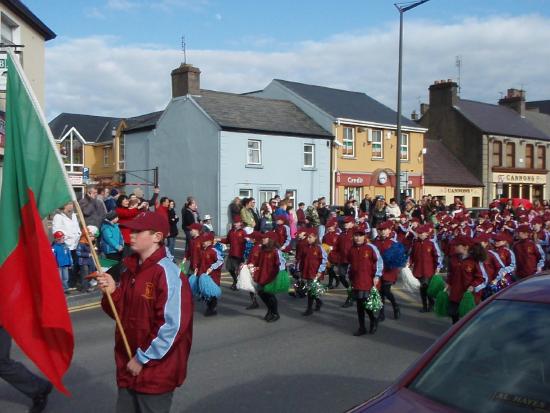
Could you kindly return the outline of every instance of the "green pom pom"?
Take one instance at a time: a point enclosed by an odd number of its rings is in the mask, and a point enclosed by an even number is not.
[[[289,273],[285,270],[279,272],[274,280],[264,286],[263,291],[274,294],[281,293],[287,293],[289,289],[290,285]]]
[[[369,294],[367,301],[365,303],[365,308],[375,313],[379,312],[382,309],[383,305],[380,294],[379,294],[378,290],[374,287],[372,287]]]
[[[446,317],[448,316],[449,298],[448,293],[443,290],[441,290],[437,295],[436,299],[435,300],[434,312],[437,316],[442,317]]]
[[[467,291],[466,291],[463,296],[459,304],[458,313],[459,311],[459,317],[463,317],[465,315],[475,307],[475,301],[474,296],[471,292]]]
[[[428,286],[427,293],[429,297],[436,298],[439,292],[443,290],[445,287],[445,281],[444,281],[442,276],[438,274],[437,274],[432,277]]]

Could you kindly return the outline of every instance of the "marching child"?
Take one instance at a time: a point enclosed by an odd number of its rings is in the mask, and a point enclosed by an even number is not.
[[[531,230],[528,224],[523,224],[518,226],[517,232],[518,236],[518,240],[512,248],[517,260],[516,274],[517,278],[521,279],[542,271],[545,261],[545,256],[540,245],[536,244],[531,238],[530,240]]]
[[[353,245],[348,252],[346,260],[349,264],[348,272],[352,287],[356,300],[359,328],[354,334],[354,336],[361,336],[367,333],[365,322],[365,311],[370,319],[370,326],[369,333],[374,335],[378,326],[378,321],[373,312],[364,308],[372,286],[379,287],[383,269],[383,264],[382,259],[378,250],[375,246],[366,242],[366,234],[360,230],[353,231]]]
[[[68,246],[65,242],[65,234],[61,231],[57,231],[53,234],[54,238],[54,242],[52,244],[52,251],[56,259],[64,292],[67,294],[69,290],[68,282],[69,278],[69,269],[72,267],[73,263],[70,250]]]
[[[292,240],[289,226],[287,223],[288,221],[286,216],[282,215],[275,215],[273,220],[276,224],[274,230],[278,237],[278,242],[280,246],[280,250],[286,253],[290,252],[291,248],[291,240]]]
[[[200,223],[194,223],[189,226],[190,234],[189,246],[186,250],[186,253],[183,260],[182,265],[187,261],[189,261],[189,271],[187,275],[193,274],[198,275],[198,268],[202,247],[200,240],[201,231],[203,227]]]
[[[410,258],[411,270],[413,274],[420,282],[420,293],[422,305],[421,313],[432,311],[434,304],[434,299],[427,296],[427,291],[430,280],[439,270],[442,266],[442,255],[436,240],[428,238],[432,229],[427,225],[422,225],[417,228],[418,237],[413,243]]]
[[[250,271],[253,275],[255,270],[259,265],[259,261],[261,252],[262,244],[262,234],[255,231],[248,235],[248,239],[253,242],[253,246],[252,246],[248,255],[246,258],[246,264]],[[257,301],[256,295],[254,292],[250,292],[251,304],[245,308],[248,310],[259,308],[259,305]]]
[[[200,243],[202,247],[199,260],[198,271],[199,276],[203,274],[210,275],[213,281],[219,286],[221,281],[221,269],[224,263],[223,258],[219,251],[213,246],[214,242],[214,232],[206,232],[200,236]],[[217,314],[217,297],[212,297],[207,300],[207,309],[204,315],[207,316],[213,316]]]
[[[326,253],[330,254],[334,247],[338,238],[338,233],[336,232],[337,224],[337,219],[332,219],[327,220],[326,227],[326,231],[323,237],[322,242],[322,246]],[[327,287],[330,289],[337,288],[340,282],[338,278],[335,273],[335,268],[331,261],[327,261],[327,272],[329,276],[328,285]]]
[[[355,218],[352,216],[346,216],[344,219],[344,231],[339,235],[334,248],[331,252],[331,258],[330,256],[331,263],[337,264],[337,271],[336,273],[343,286],[347,289],[349,288],[349,284],[347,278],[349,264],[348,257],[354,241],[354,236]],[[348,296],[342,307],[345,308],[352,306],[352,297],[348,293]],[[359,229],[358,231],[362,231],[366,235],[363,230]]]
[[[511,244],[512,236],[506,232],[502,232],[492,236],[495,244],[495,248],[494,252],[498,255],[504,266],[498,273],[493,283],[500,282],[505,276],[509,282],[513,281],[515,276],[516,262],[516,258],[514,253],[509,247],[510,242]]]
[[[278,310],[278,302],[275,295],[264,291],[264,287],[275,279],[279,271],[284,271],[286,263],[278,246],[278,235],[274,232],[262,233],[262,247],[259,260],[258,265],[255,269],[253,277],[258,286],[258,294],[266,306],[268,310],[264,318],[265,322],[276,322],[280,317]]]
[[[236,216],[233,223],[233,228],[228,233],[226,237],[221,239],[220,242],[224,244],[229,244],[229,249],[226,264],[226,268],[232,277],[233,281],[231,289],[235,291],[237,290],[237,278],[240,265],[242,264],[246,241],[245,236],[246,236],[240,216]]]
[[[300,272],[307,285],[307,297],[308,299],[306,311],[302,314],[305,316],[309,316],[313,314],[313,302],[316,302],[315,311],[320,311],[322,304],[323,304],[319,297],[314,295],[312,291],[311,292],[312,283],[321,279],[326,268],[327,260],[327,255],[325,251],[319,243],[318,234],[316,228],[307,228],[307,245],[304,249],[300,264]]]

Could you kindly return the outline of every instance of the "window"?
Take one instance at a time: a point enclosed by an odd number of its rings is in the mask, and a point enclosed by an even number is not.
[[[474,196],[473,198],[472,196],[472,208],[479,208],[481,206],[481,202],[480,197],[478,197]]]
[[[382,159],[383,157],[383,134],[381,130],[372,130],[372,158],[378,159]]]
[[[1,27],[0,31],[1,35],[1,43],[6,44],[13,45],[19,43],[17,38],[17,34],[18,25],[15,23],[8,17],[4,14],[2,14],[1,19]]]
[[[276,190],[260,190],[259,193],[259,205],[262,205],[264,202],[268,202],[277,195],[278,195],[278,191]]]
[[[362,200],[362,187],[344,187],[344,196],[345,200],[354,199],[358,201]]]
[[[527,144],[525,147],[525,167],[528,168],[534,168],[534,146],[531,144]]]
[[[61,156],[64,161],[67,172],[82,172],[84,165],[83,159],[84,155],[84,149],[83,144],[79,137],[72,130],[67,137],[61,142],[60,147]]]
[[[409,160],[409,135],[407,134],[401,134],[400,147],[400,160],[404,160],[405,161]]]
[[[548,405],[548,401],[550,354],[548,350],[550,331],[547,327],[547,321],[550,313],[548,304],[495,300],[485,307],[469,323],[465,324],[422,370],[408,387],[409,390],[458,410],[468,412],[502,412],[525,413],[535,411],[534,405]]]
[[[537,166],[535,166],[539,169],[546,169],[546,148],[543,146],[537,146]]]
[[[290,205],[296,208],[296,202],[297,194],[297,190],[289,189],[288,188],[285,192],[285,198],[289,200],[290,200]]]
[[[501,167],[502,165],[502,142],[496,141],[494,141],[492,145],[493,151],[492,165],[497,167]]]
[[[110,166],[111,162],[111,148],[109,147],[104,147],[103,150],[103,166]]]
[[[239,189],[239,194],[238,196],[242,199],[247,198],[251,198],[252,196],[252,189]]]
[[[313,168],[314,166],[314,162],[315,154],[314,149],[315,151],[315,146],[312,144],[304,144],[304,156],[303,167],[306,168]]]
[[[257,140],[248,140],[248,146],[247,163],[251,165],[261,165],[261,141]]]
[[[118,139],[118,160],[119,166],[118,166],[120,170],[124,170],[125,168],[125,136],[121,134]]]
[[[515,167],[515,144],[510,142],[506,144],[506,167],[513,168]]]
[[[343,142],[343,148],[342,152],[343,156],[352,157],[356,156],[355,155],[355,143],[354,128],[348,127],[344,127]]]

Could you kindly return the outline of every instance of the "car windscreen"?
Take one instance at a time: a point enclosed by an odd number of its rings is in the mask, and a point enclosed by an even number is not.
[[[466,325],[455,336],[421,372],[409,386],[409,389],[426,397],[465,412],[475,412],[494,413],[499,412],[522,413],[531,411],[540,412],[550,412],[550,306],[545,304],[511,301],[497,300],[491,303]]]

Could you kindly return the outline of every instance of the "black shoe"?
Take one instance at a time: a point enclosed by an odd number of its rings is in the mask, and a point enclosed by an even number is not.
[[[259,308],[259,304],[255,301],[253,301],[250,305],[246,307],[246,310],[251,310]]]
[[[236,283],[233,283],[231,287],[230,286],[231,290],[236,291],[237,291],[237,288]]]
[[[361,336],[366,334],[367,332],[367,330],[366,329],[361,327],[357,331],[352,334],[355,336]]]
[[[276,322],[280,318],[279,314],[272,314],[272,317],[269,319],[265,321],[269,322]]]
[[[48,382],[47,388],[41,393],[33,398],[33,404],[29,411],[29,413],[40,413],[46,408],[48,400],[48,397],[51,392],[53,387],[51,383]]]
[[[375,334],[377,330],[378,326],[378,321],[376,320],[373,321],[375,322],[371,322],[369,332],[369,334]]]
[[[309,308],[303,313],[301,314],[304,316],[309,316],[313,314],[313,310],[310,308]]]
[[[208,308],[204,314],[206,317],[213,316],[217,315],[217,311],[214,309]]]
[[[323,304],[324,303],[320,300],[319,300],[317,301],[316,302],[315,311],[320,311]]]
[[[264,320],[267,321],[271,318],[272,318],[273,314],[272,315],[271,311],[268,311],[264,317]]]
[[[345,302],[341,307],[343,308],[347,308],[352,306],[353,304],[352,305],[352,300],[349,298],[347,298]]]
[[[400,309],[401,308],[397,305],[393,307],[394,315],[394,319],[399,319],[401,315]]]

